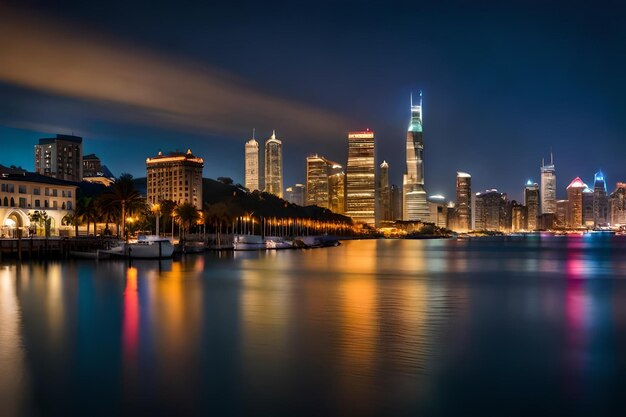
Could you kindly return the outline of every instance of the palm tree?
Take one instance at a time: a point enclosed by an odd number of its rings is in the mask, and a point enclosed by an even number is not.
[[[192,204],[188,202],[184,202],[176,207],[174,210],[174,217],[178,219],[183,229],[183,238],[190,229],[192,224],[196,222],[200,219],[200,214],[197,208]]]
[[[141,208],[143,206],[145,206],[145,201],[135,188],[132,175],[128,174],[122,174],[116,181],[101,197],[105,206],[109,209],[119,208],[122,216],[118,220],[122,225],[122,238],[125,238],[125,225],[127,212],[131,212]]]
[[[63,217],[61,221],[62,225],[67,226],[74,226],[75,230],[75,237],[78,237],[78,227],[80,223],[80,219],[77,217],[75,213],[71,212],[70,212]]]
[[[168,221],[171,222],[172,230],[173,230],[173,212],[177,204],[174,201],[167,199],[160,201],[160,211],[164,219],[164,231]],[[172,232],[172,239],[173,237],[173,231]]]
[[[205,204],[204,215],[205,223],[213,223],[215,229],[216,237],[216,244],[221,247],[221,237],[222,227],[225,222],[228,224],[229,219],[228,214],[228,208],[225,202],[219,202],[212,204]]]

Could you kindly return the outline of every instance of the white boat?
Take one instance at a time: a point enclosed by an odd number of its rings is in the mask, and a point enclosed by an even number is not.
[[[126,243],[124,243],[109,250],[100,251],[100,253],[105,253],[113,256],[117,256],[134,259],[151,259],[172,258],[174,251],[174,246],[170,240],[164,237],[149,235],[140,235],[137,241]]]
[[[265,243],[266,249],[287,249],[292,248],[294,247],[293,242],[289,241],[287,241],[281,237],[277,237],[273,236],[271,237],[266,237],[265,239]]]
[[[255,235],[238,235],[234,236],[233,245],[233,249],[236,251],[257,250],[261,250],[266,249],[266,244],[264,240],[261,236]]]

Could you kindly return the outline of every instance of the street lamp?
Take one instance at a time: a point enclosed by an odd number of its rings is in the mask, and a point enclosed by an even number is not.
[[[160,204],[156,203],[152,205],[151,210],[155,215],[156,217],[156,235],[159,236],[160,232],[160,226],[159,228],[160,218],[160,211],[161,209]]]

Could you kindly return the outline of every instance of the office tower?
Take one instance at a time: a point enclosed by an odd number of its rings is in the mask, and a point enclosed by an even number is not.
[[[391,220],[401,220],[403,212],[403,201],[402,188],[394,184],[392,184],[390,188],[391,208]]]
[[[539,229],[538,220],[540,213],[540,193],[538,184],[528,180],[524,189],[524,204],[526,207],[526,230],[533,231]]]
[[[171,200],[179,204],[186,202],[193,204],[198,209],[202,209],[202,175],[204,163],[202,158],[194,156],[189,148],[186,153],[180,152],[171,152],[166,156],[160,151],[156,157],[146,159],[147,181],[147,203],[152,204],[159,203],[163,200]]]
[[[568,203],[567,206],[567,215],[566,223],[568,227],[576,228],[583,226],[583,192],[587,186],[578,176],[567,186]]]
[[[346,208],[346,201],[345,197],[346,189],[345,173],[341,171],[341,172],[332,173],[328,178],[329,188],[329,209],[334,212],[340,214],[345,214]]]
[[[428,202],[430,214],[430,221],[434,223],[436,227],[444,228],[448,227],[447,223],[448,213],[447,215],[448,208],[448,204],[445,199],[444,195],[432,195],[434,196],[429,196],[427,200]]]
[[[59,134],[54,138],[45,138],[39,139],[39,143],[34,147],[35,161],[35,172],[48,176],[63,180],[79,182],[82,181],[83,175],[82,144],[82,138],[71,135],[63,135]]]
[[[617,227],[626,225],[626,183],[618,182],[616,185],[616,189],[610,194],[609,199],[609,222],[611,227]]]
[[[348,158],[346,180],[346,214],[358,222],[363,222],[373,226],[375,222],[375,192],[376,188],[375,177],[375,151],[374,132],[368,130],[357,132],[349,132],[348,137]]]
[[[587,187],[583,190],[582,199],[582,225],[585,227],[594,227],[594,191]]]
[[[296,204],[300,206],[305,206],[305,186],[302,184],[295,184],[295,185],[286,189],[285,196],[287,201],[291,203]]]
[[[482,230],[495,231],[507,229],[506,202],[506,194],[500,193],[495,189],[491,189],[480,193],[476,193],[474,209],[475,217],[475,230]]]
[[[265,143],[265,191],[276,196],[283,197],[282,161],[282,142],[276,138],[275,132],[274,130],[271,136]]]
[[[389,164],[385,161],[380,165],[379,186],[379,219],[382,221],[389,221],[393,220],[392,216],[391,199],[389,179]]]
[[[253,138],[246,142],[245,147],[245,166],[244,185],[249,191],[260,190],[259,179],[259,146],[254,137],[255,135],[253,129]]]
[[[527,227],[527,207],[512,201],[511,205],[511,231],[516,232],[529,229]]]
[[[82,159],[83,161],[83,177],[94,177],[99,176],[102,172],[102,167],[100,159],[94,154],[84,155]]]
[[[608,203],[606,183],[603,173],[599,170],[594,176],[593,203],[593,214],[594,226],[605,226],[608,222]]]
[[[568,208],[569,200],[557,200],[556,205],[556,211],[554,219],[553,226],[555,226],[563,228],[568,226],[568,214],[569,206]]]
[[[419,104],[414,105],[411,95],[411,120],[407,131],[406,150],[406,155],[407,171],[403,178],[403,220],[413,221],[417,220],[428,221],[430,215],[427,202],[427,196],[424,187],[423,135],[422,112],[422,94],[420,90],[420,95]]]
[[[456,197],[455,218],[455,230],[461,232],[466,232],[471,229],[472,213],[472,206],[471,201],[472,197],[471,192],[471,175],[463,172],[457,172],[456,183]]]
[[[555,167],[552,152],[550,158],[550,164],[546,166],[543,160],[540,172],[541,174],[541,187],[540,192],[541,200],[540,205],[542,214],[551,213],[556,213],[556,180]]]
[[[342,166],[316,154],[306,158],[306,205],[316,205],[320,207],[329,208],[330,204],[329,181],[329,177],[333,172],[333,170],[341,170]]]

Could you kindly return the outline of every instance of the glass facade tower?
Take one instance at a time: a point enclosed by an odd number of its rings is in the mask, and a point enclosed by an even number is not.
[[[368,130],[359,132],[350,132],[348,135],[348,158],[346,178],[346,187],[347,191],[346,202],[346,214],[358,222],[363,222],[373,226],[375,222],[375,205],[376,193],[375,170],[375,151],[374,132]]]
[[[414,221],[418,220],[429,221],[430,217],[430,213],[428,205],[426,192],[424,188],[423,131],[422,93],[420,92],[419,104],[414,104],[411,96],[411,120],[407,131],[406,150],[406,155],[407,171],[403,179],[403,220]]]

